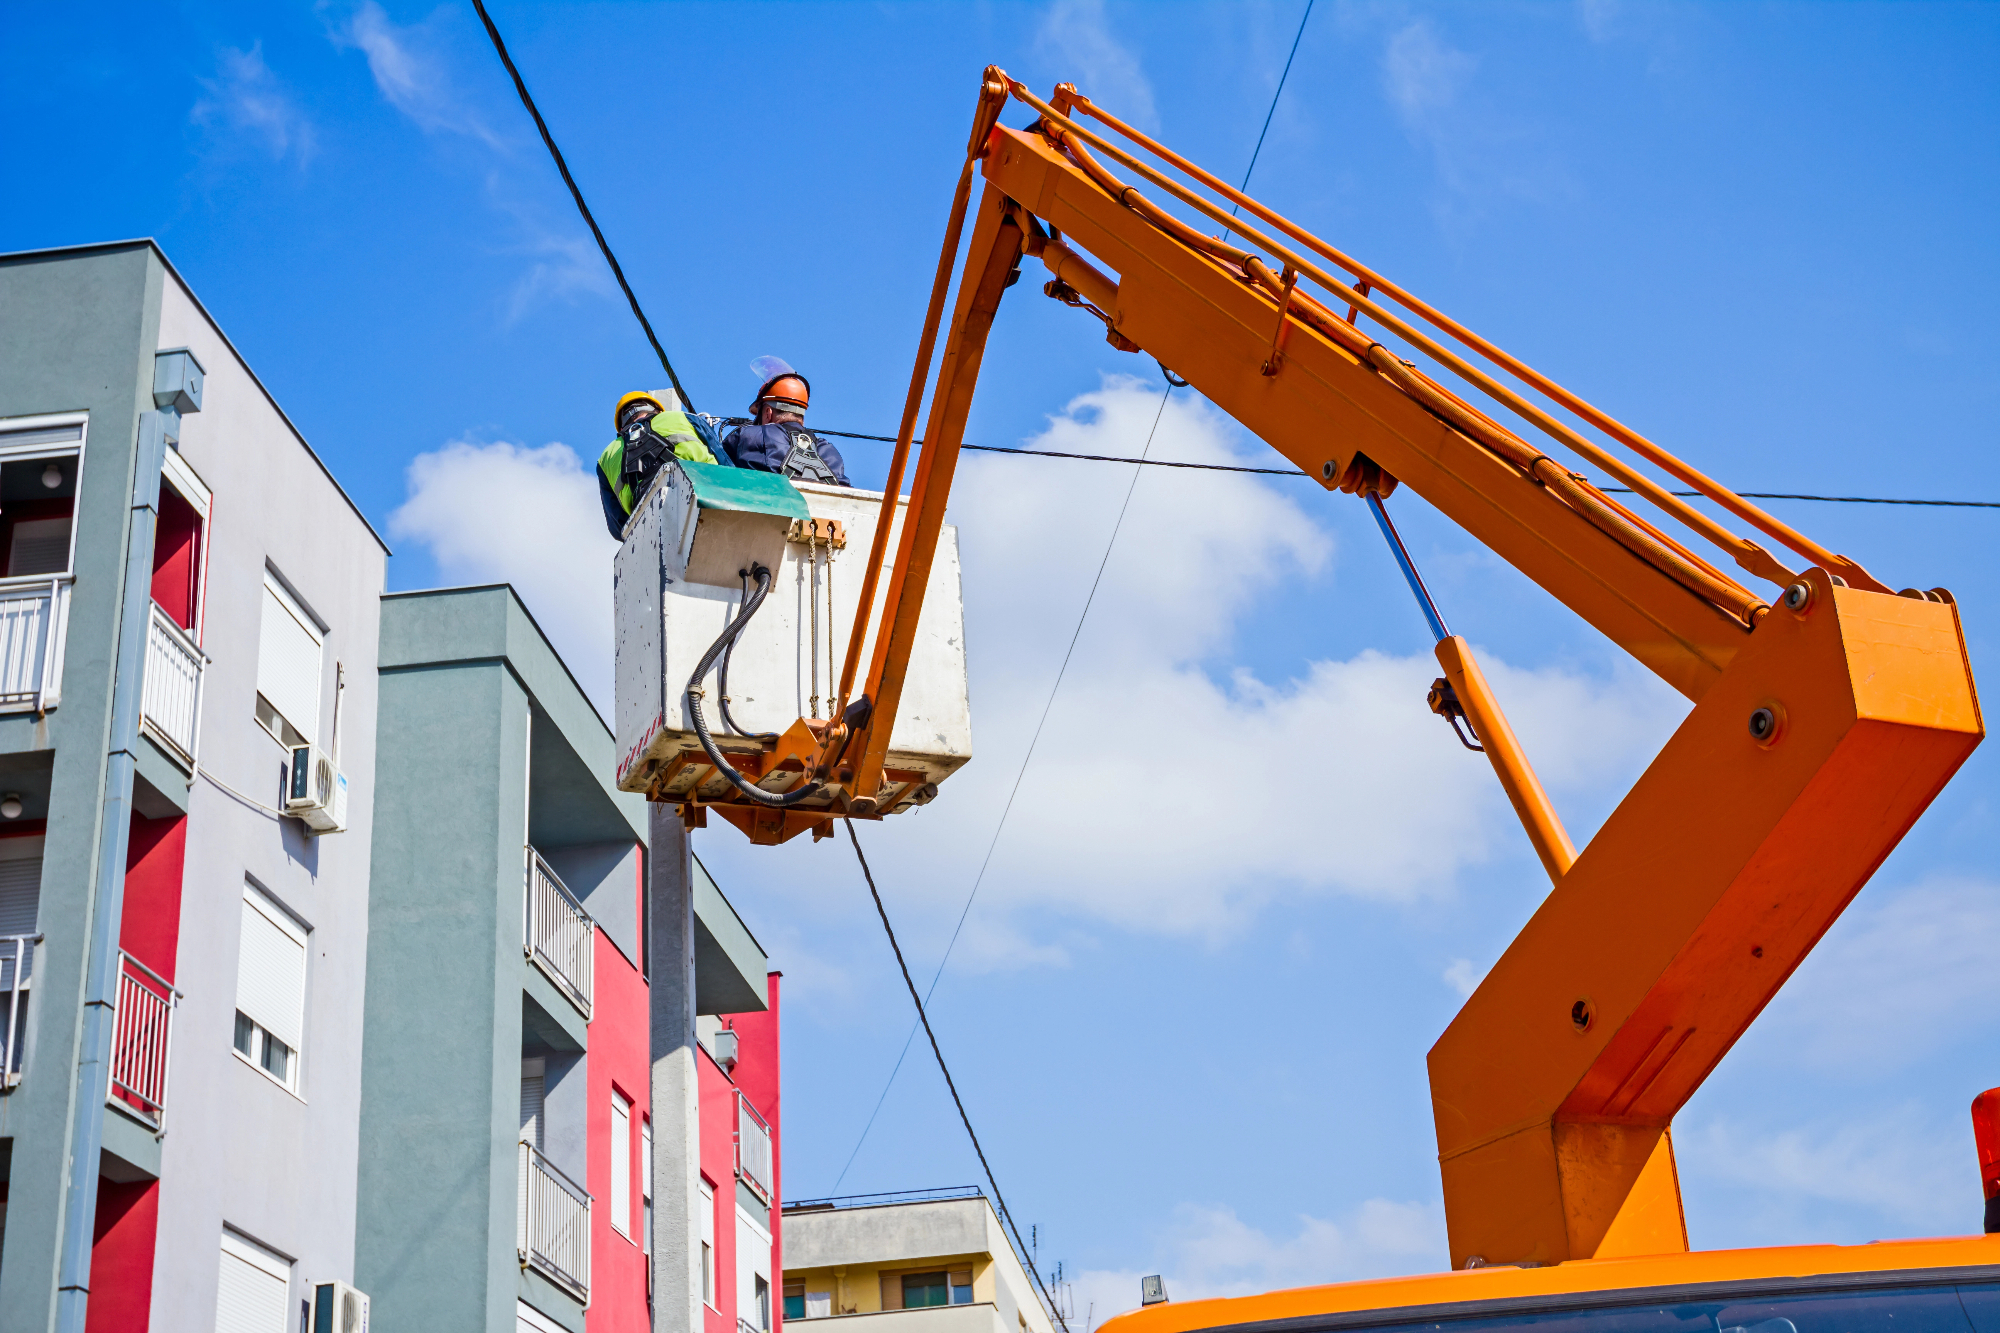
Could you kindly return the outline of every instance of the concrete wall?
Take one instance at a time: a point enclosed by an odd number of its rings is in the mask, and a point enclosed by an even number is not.
[[[207,371],[203,410],[183,421],[180,452],[212,490],[203,646],[209,655],[198,753],[202,768],[253,800],[273,804],[288,752],[254,718],[265,568],[278,570],[326,631],[317,738],[332,744],[337,677],[341,680],[339,765],[349,780],[348,831],[313,837],[298,819],[279,818],[203,780],[184,792],[189,814],[176,979],[185,996],[176,1019],[153,1305],[155,1329],[196,1328],[214,1318],[220,1234],[225,1224],[294,1259],[294,1302],[310,1280],[352,1280],[363,1009],[374,798],[377,624],[387,551],[180,283],[169,278],[161,304],[159,344],[190,347]],[[247,876],[311,929],[298,1093],[288,1091],[234,1052],[233,1037],[243,887]]]
[[[90,413],[76,505],[76,590],[71,603],[61,706],[43,719],[17,712],[0,716],[0,753],[46,753],[48,826],[37,926],[47,937],[38,950],[22,1082],[0,1098],[0,1136],[10,1140],[8,1226],[0,1256],[0,1333],[46,1329],[52,1317],[80,1036],[86,948],[94,905],[93,868],[102,828],[102,800],[130,486],[139,413],[151,408],[151,373],[165,272],[148,246],[141,245],[83,255],[6,257],[0,268],[0,418],[80,410]]]

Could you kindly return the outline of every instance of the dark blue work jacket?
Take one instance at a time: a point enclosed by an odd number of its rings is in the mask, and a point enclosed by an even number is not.
[[[790,431],[805,431],[794,422],[741,425],[724,437],[722,444],[736,466],[770,472],[783,472],[793,447]],[[811,434],[814,448],[842,486],[850,486],[841,456],[832,444],[816,434]]]

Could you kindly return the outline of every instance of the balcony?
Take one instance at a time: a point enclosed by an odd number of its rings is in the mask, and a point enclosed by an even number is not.
[[[0,1065],[0,1088],[11,1088],[19,1082],[21,1074],[21,1041],[25,1033],[34,947],[43,936],[37,935],[0,936],[0,1026]]]
[[[142,727],[191,773],[196,761],[196,735],[199,726],[204,668],[207,658],[193,640],[158,604],[152,605],[142,697]]]
[[[110,1072],[110,1101],[134,1113],[158,1133],[163,1129],[173,1011],[181,992],[137,959],[121,952],[114,1014]]]
[[[737,1167],[739,1175],[767,1206],[775,1202],[773,1156],[769,1125],[739,1090],[737,1097]]]
[[[592,1013],[594,942],[595,922],[538,853],[529,850],[525,896],[524,951],[588,1020]]]
[[[74,579],[68,575],[37,576],[0,579],[0,709],[30,708],[39,713],[55,707],[59,699],[68,608]]]
[[[520,1190],[517,1236],[519,1262],[536,1270],[587,1304],[590,1279],[590,1195],[545,1158],[531,1143],[518,1143]]]

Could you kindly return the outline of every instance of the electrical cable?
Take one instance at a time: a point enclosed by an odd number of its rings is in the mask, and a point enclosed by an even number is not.
[[[1306,478],[1307,473],[1293,468],[1267,468],[1087,454],[962,443],[961,449],[1025,456],[1131,464],[1146,466]],[[2000,509],[2000,501],[1850,496],[1746,491],[1736,491],[1745,498],[1841,503]],[[815,434],[894,444],[894,436],[839,431],[814,427]],[[1699,491],[1677,490],[1669,493],[1682,498],[1702,498]],[[1629,488],[1599,487],[1605,493],[1634,494]],[[912,441],[921,447],[922,439]]]
[[[274,818],[286,818],[284,811],[262,803],[223,782],[212,774],[207,768],[197,765],[196,773],[224,793],[240,802]]]
[[[1266,117],[1238,192],[1247,192],[1249,183],[1276,110],[1277,105],[1311,13],[1315,0],[1308,0]],[[1232,205],[1231,216],[1238,216],[1240,205]],[[1230,233],[1226,228],[1221,239],[1226,241]]]
[[[843,819],[873,900],[924,1030],[963,1124],[991,1188],[998,1213],[1012,1235],[1020,1258],[1028,1259],[1029,1251],[1022,1242],[1016,1225],[997,1185],[997,1181],[971,1123],[927,1016],[923,999],[919,996],[906,961],[898,943],[881,897],[850,819]],[[1050,1313],[1064,1332],[1068,1333],[1067,1324],[1051,1297],[1035,1265],[1030,1261],[1025,1264]]]
[[[733,635],[724,650],[718,670],[718,695],[719,709],[725,725],[731,732],[749,739],[774,743],[781,738],[778,732],[749,733],[738,725],[731,714],[728,675],[736,639]],[[739,611],[739,616],[745,616],[750,608],[749,571],[739,570],[740,592],[739,607],[747,609]]]
[[[965,923],[1010,814],[1099,587],[1141,473],[1135,470],[1097,571],[1042,712],[962,911],[925,995],[926,1003],[933,994]],[[904,1063],[917,1031],[914,1024],[873,1110],[831,1191],[835,1193],[863,1146]],[[1171,382],[1162,397],[1140,459],[1127,461],[1141,462],[1150,449],[1167,402],[1175,387]]]
[[[712,765],[736,789],[761,805],[780,809],[794,806],[822,792],[824,784],[818,781],[807,781],[787,793],[775,794],[749,781],[726,760],[712,738],[701,708],[702,690],[701,683],[715,663],[746,626],[769,592],[772,576],[768,567],[757,563],[750,571],[757,584],[755,593],[702,657],[689,681],[684,694],[684,706],[698,738]]]
[[[506,46],[482,0],[471,0],[498,55],[510,76],[521,101],[532,117],[541,137],[576,205],[674,387],[683,411],[693,412],[694,406],[678,377],[665,350],[648,319],[588,206]]]

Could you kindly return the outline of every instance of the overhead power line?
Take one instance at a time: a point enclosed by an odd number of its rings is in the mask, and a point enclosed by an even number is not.
[[[471,0],[500,59],[511,77],[520,99],[532,118],[551,157],[618,284],[667,374],[684,410],[693,411],[694,406],[676,373],[667,353],[649,321],[586,202],[507,48],[482,0]]]
[[[960,445],[962,449],[1016,455],[1161,467],[1305,478],[1306,473],[1294,468],[1271,468],[1164,460],[1126,456],[1092,455],[1058,451],[965,444]],[[1811,501],[1816,502],[2000,509],[2000,501],[1845,496],[1792,493],[1737,491],[1742,498]],[[895,437],[829,430],[814,426],[814,433],[844,438],[893,443]],[[1679,497],[1701,498],[1700,491],[1683,490],[1670,492]],[[1601,487],[1607,493],[1634,494],[1629,488]],[[919,439],[912,442],[920,446],[923,442]]]
[[[1061,1312],[1050,1296],[999,1190],[996,1179],[973,1127],[927,1016],[923,1000],[918,992],[889,920],[881,897],[850,820],[843,819],[882,924],[924,1030],[963,1124],[991,1188],[999,1216],[1012,1234],[1015,1245],[1051,1314],[1066,1333],[1068,1329]]]

